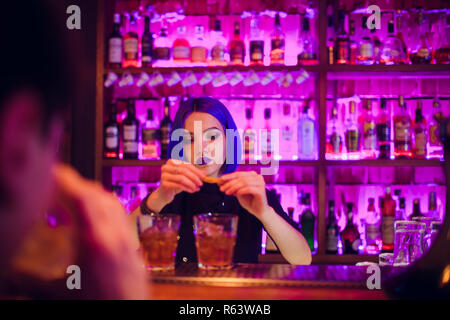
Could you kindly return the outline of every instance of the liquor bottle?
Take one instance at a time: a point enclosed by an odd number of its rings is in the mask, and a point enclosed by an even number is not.
[[[450,64],[450,26],[447,22],[447,15],[444,13],[442,13],[439,19],[439,22],[436,27],[437,31],[435,32],[439,39],[437,42],[436,49],[434,54],[435,58],[435,64]]]
[[[371,100],[367,100],[365,116],[363,116],[362,131],[362,153],[364,158],[372,159],[376,158],[377,141],[376,132],[376,127],[375,120],[372,113],[372,105]]]
[[[303,107],[303,111],[301,115],[298,120],[297,129],[298,155],[299,159],[315,159],[315,152],[316,148],[315,143],[316,141],[315,124],[314,120],[308,115],[309,103],[307,102]]]
[[[356,226],[353,221],[354,213],[353,214],[354,208],[354,204],[349,202],[347,205],[347,223],[345,229],[342,231],[341,236],[343,244],[343,254],[358,254],[360,243],[360,235]]]
[[[301,224],[295,220],[294,215],[294,209],[295,208],[291,207],[286,208],[288,209],[288,215],[291,220],[292,220],[299,230],[301,230]]]
[[[113,26],[113,30],[108,40],[108,61],[109,67],[113,67],[120,68],[122,64],[123,40],[120,32],[121,16],[120,14],[116,13],[114,16]]]
[[[334,200],[329,200],[328,207],[328,220],[326,228],[326,253],[329,254],[337,254],[338,252],[338,244],[339,228],[336,222],[335,211],[335,204]]]
[[[208,55],[208,50],[206,46],[206,41],[204,35],[204,26],[202,25],[196,25],[195,28],[195,38],[192,42],[191,53],[191,61],[197,65],[205,65]]]
[[[379,215],[375,209],[374,198],[369,198],[369,202],[366,216],[364,220],[365,234],[365,253],[370,254],[378,254],[380,250],[380,219]]]
[[[190,62],[191,57],[190,46],[189,42],[186,38],[186,26],[182,25],[181,25],[177,27],[177,38],[174,40],[172,48],[173,55],[173,59],[175,63],[185,64]]]
[[[123,121],[123,159],[137,159],[139,151],[139,122],[136,118],[135,113],[135,107],[134,100],[129,99],[127,109],[127,117]]]
[[[429,158],[438,158],[440,159],[443,155],[443,146],[440,140],[439,135],[439,127],[444,118],[439,100],[433,100],[433,114],[432,118],[430,122],[429,131],[429,145],[428,149],[429,153]]]
[[[252,109],[248,108],[246,110],[246,117],[247,123],[246,127],[244,131],[244,154],[245,160],[253,160],[255,156],[256,152],[256,139],[257,135],[255,130],[252,125]]]
[[[421,199],[417,198],[413,200],[413,211],[411,215],[410,214],[410,219],[413,220],[413,218],[417,218],[424,217],[426,216],[423,214],[422,214],[420,206],[420,200]]]
[[[379,153],[379,159],[390,159],[391,155],[391,128],[390,117],[386,109],[386,99],[381,97],[380,102],[380,111],[378,116],[376,128],[377,132],[378,147]]]
[[[160,30],[159,38],[158,36],[155,40],[154,59],[155,60],[157,61],[159,66],[165,66],[170,59],[171,57],[171,45],[169,40],[167,36],[167,28],[163,26]]]
[[[271,116],[271,109],[267,107],[264,111],[265,126],[263,132],[261,136],[261,156],[264,158],[270,158],[274,156],[274,147],[273,134],[271,128],[270,122]]]
[[[399,96],[399,111],[394,117],[394,152],[395,158],[403,158],[401,157],[411,158],[412,154],[412,146],[411,131],[412,123],[409,115],[407,109],[403,96]]]
[[[425,118],[423,117],[422,110],[422,101],[418,99],[417,104],[417,108],[415,113],[414,130],[414,150],[413,154],[414,158],[420,159],[424,159],[427,155],[427,130]]]
[[[337,108],[333,106],[331,113],[331,117],[328,123],[328,127],[327,128],[328,132],[327,137],[328,135],[326,150],[327,155],[330,159],[335,160],[342,158],[342,154],[343,142],[342,136],[339,134],[338,129]]]
[[[145,67],[149,67],[152,65],[153,55],[153,35],[150,31],[150,17],[146,16],[144,19],[145,22],[144,31],[142,35],[141,42],[142,49],[141,51],[142,55],[141,56],[142,66]]]
[[[357,64],[358,48],[358,45],[355,39],[355,21],[353,20],[349,20],[349,41],[350,41],[349,45],[350,49],[349,54],[349,62],[352,66],[353,65]]]
[[[367,28],[367,22],[368,18],[367,16],[363,16],[362,21],[362,33],[363,35],[359,42],[359,47],[357,59],[357,64],[364,65],[372,65],[374,62],[374,44],[372,39],[370,36],[369,31]]]
[[[314,247],[315,225],[315,217],[311,208],[311,200],[310,193],[306,193],[304,199],[304,204],[306,208],[305,209],[302,214],[300,224],[301,222],[301,231],[307,242],[312,252],[316,249]]]
[[[429,193],[428,204],[428,211],[427,216],[433,218],[440,219],[440,215],[437,209],[437,200],[436,193],[437,192],[433,191]]]
[[[220,19],[215,21],[214,29],[211,33],[211,43],[214,43],[211,49],[211,65],[218,66],[225,66],[228,64],[229,56],[227,51],[227,47],[228,43],[223,34],[221,27],[221,23]]]
[[[133,12],[129,17],[128,26],[128,30],[124,37],[124,57],[123,66],[124,68],[129,67],[139,67],[139,39],[137,29],[136,12]]]
[[[339,12],[339,18],[337,26],[338,29],[334,47],[335,56],[334,60],[336,64],[349,64],[350,54],[350,41],[345,29],[345,12],[341,10]]]
[[[235,22],[234,27],[233,39],[230,41],[229,45],[230,59],[230,63],[233,65],[242,65],[244,64],[245,56],[245,46],[240,36],[240,26],[239,22]]]
[[[374,55],[374,64],[379,64],[380,62],[380,57],[382,49],[382,44],[377,34],[377,30],[376,28],[372,28],[370,34],[371,32],[371,37],[373,41]]]
[[[119,154],[119,124],[116,118],[116,104],[114,101],[111,105],[109,120],[105,123],[104,130],[104,158],[118,158]]]
[[[349,159],[357,159],[359,151],[359,131],[356,119],[355,110],[355,102],[350,100],[350,109],[349,116],[347,120],[346,129],[346,141],[347,155]]]
[[[382,203],[382,221],[381,225],[382,241],[382,252],[393,252],[394,246],[394,233],[395,211],[395,202],[393,198],[392,200],[391,193],[391,188],[386,186],[386,191],[385,196]]]
[[[143,126],[142,131],[142,158],[148,160],[154,160],[159,159],[160,150],[160,146],[159,141],[157,135],[158,129],[158,125],[157,121],[153,118],[153,110],[149,108],[147,111],[147,119]]]
[[[391,19],[388,24],[388,35],[383,44],[380,55],[380,63],[386,65],[401,64],[406,62],[406,56],[404,52],[402,43],[400,39],[398,39],[394,33],[394,23]]]
[[[259,15],[256,13],[252,18],[250,22],[250,65],[262,65],[264,61],[264,40],[263,36],[259,27]]]
[[[410,46],[410,50],[409,57],[412,64],[430,64],[432,59],[432,54],[433,50],[431,44],[429,40],[429,25],[428,21],[424,19],[422,10],[420,10],[417,17],[417,24],[416,33]]]
[[[130,195],[126,207],[128,215],[129,214],[138,208],[139,208],[141,201],[142,201],[140,195],[139,195],[137,186],[131,186]]]
[[[293,148],[294,136],[293,138],[294,132],[294,126],[292,122],[291,107],[289,103],[283,103],[283,113],[281,133],[282,142],[281,143],[281,153],[283,158],[290,160],[292,160],[294,153]]]
[[[317,54],[317,44],[315,39],[312,35],[310,31],[310,21],[308,17],[304,17],[301,30],[299,33],[298,45],[300,50],[298,56],[298,65],[312,65],[318,63]]]
[[[272,65],[285,65],[285,35],[281,29],[280,17],[278,12],[275,17],[274,31],[271,36],[271,41],[270,64]]]
[[[166,98],[164,104],[164,116],[160,123],[160,134],[161,160],[165,160],[171,157],[168,154],[168,147],[170,140],[170,136],[173,124],[170,117],[170,103],[168,98]]]
[[[406,216],[405,205],[405,198],[400,196],[398,204],[398,208],[396,211],[395,218],[396,222],[398,220],[407,220]]]

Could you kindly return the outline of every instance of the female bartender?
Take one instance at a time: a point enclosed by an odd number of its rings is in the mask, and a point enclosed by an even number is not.
[[[168,153],[170,158],[161,168],[161,182],[159,187],[144,198],[140,207],[130,215],[134,219],[140,214],[161,213],[173,213],[182,215],[176,259],[177,263],[186,262],[197,262],[193,224],[193,215],[206,212],[223,213],[233,213],[239,216],[237,236],[233,262],[250,263],[257,263],[261,246],[262,228],[266,230],[275,242],[284,258],[291,264],[311,264],[311,254],[308,244],[293,222],[283,210],[274,192],[266,189],[263,177],[254,171],[248,172],[235,171],[239,163],[241,147],[239,135],[233,136],[233,152],[227,152],[226,134],[237,130],[234,120],[225,106],[218,100],[208,97],[188,99],[181,104],[174,121]],[[220,184],[204,182],[206,177],[220,178]],[[181,128],[182,147],[175,137]],[[218,146],[222,146],[222,150],[217,150]],[[201,124],[201,132],[197,129]],[[227,155],[234,159],[226,159]]]

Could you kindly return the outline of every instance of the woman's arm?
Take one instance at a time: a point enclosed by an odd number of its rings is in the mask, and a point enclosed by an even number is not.
[[[267,198],[265,184],[263,177],[252,171],[250,172],[237,172],[224,175],[221,178],[226,182],[221,186],[220,190],[226,194],[236,196],[241,206],[258,218],[279,248],[282,255],[291,264],[311,264],[311,251],[303,235],[278,214],[275,211],[268,203]]]

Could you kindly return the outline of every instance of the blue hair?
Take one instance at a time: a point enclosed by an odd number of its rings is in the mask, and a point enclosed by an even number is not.
[[[210,97],[201,97],[197,98],[190,98],[182,102],[181,103],[175,117],[171,133],[178,129],[184,129],[185,121],[190,114],[194,112],[202,112],[210,114],[220,122],[226,135],[227,133],[227,129],[233,130],[233,132],[237,132],[237,127],[229,111],[225,106],[225,105],[218,100]],[[230,173],[235,171],[241,160],[241,153],[242,155],[240,136],[235,134],[232,141],[226,136],[227,152],[231,142],[233,149],[233,155],[234,159],[227,159],[221,169],[221,173]],[[172,155],[172,149],[182,141],[178,140],[173,141],[171,137],[168,147],[168,154],[170,158]],[[177,158],[180,159],[186,160],[183,154],[183,150],[181,149]],[[227,155],[231,153],[226,152]],[[178,138],[182,140],[182,137]]]

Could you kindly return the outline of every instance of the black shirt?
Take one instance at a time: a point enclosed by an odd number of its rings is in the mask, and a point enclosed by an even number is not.
[[[180,238],[178,244],[176,259],[176,263],[187,262],[197,262],[197,258],[193,228],[193,215],[204,213],[231,213],[239,215],[237,236],[234,254],[234,262],[247,263],[258,263],[258,255],[261,250],[261,242],[263,225],[257,218],[242,207],[236,197],[227,195],[220,191],[218,184],[204,183],[198,192],[192,194],[185,192],[178,193],[172,202],[168,204],[161,210],[160,214],[177,214],[181,215],[181,223],[179,232]],[[276,196],[274,191],[266,189],[268,203],[274,210],[278,214],[295,228],[298,230],[297,226],[288,216],[284,211]]]

